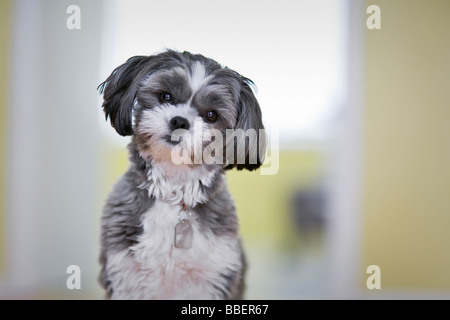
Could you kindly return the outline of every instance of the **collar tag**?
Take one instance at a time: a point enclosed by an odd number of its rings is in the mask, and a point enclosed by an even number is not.
[[[183,203],[183,207],[178,214],[178,222],[175,227],[175,232],[174,247],[182,249],[189,249],[192,247],[193,237],[193,230],[192,226],[190,222],[192,217],[191,211],[187,209],[186,203]]]

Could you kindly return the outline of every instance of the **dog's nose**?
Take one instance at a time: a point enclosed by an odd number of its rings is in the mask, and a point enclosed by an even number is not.
[[[179,116],[176,116],[172,118],[169,123],[171,130],[173,131],[177,129],[183,129],[187,130],[190,128],[190,124],[188,120],[184,118]]]

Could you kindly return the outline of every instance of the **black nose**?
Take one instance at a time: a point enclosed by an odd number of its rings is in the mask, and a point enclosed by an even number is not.
[[[170,120],[169,125],[172,131],[176,130],[177,129],[183,129],[187,130],[190,128],[190,124],[188,120],[184,118],[179,116],[175,116]]]

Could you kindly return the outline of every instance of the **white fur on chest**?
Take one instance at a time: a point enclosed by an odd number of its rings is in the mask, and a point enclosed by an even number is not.
[[[111,254],[108,258],[107,267],[113,289],[112,299],[215,299],[220,298],[221,290],[226,291],[226,279],[223,275],[228,273],[232,270],[236,271],[241,268],[240,247],[237,239],[229,236],[215,236],[210,229],[200,228],[199,222],[194,215],[191,220],[194,234],[192,248],[188,249],[174,248],[175,227],[178,221],[178,214],[181,209],[181,205],[174,205],[157,200],[149,211],[143,215],[143,233],[139,238],[138,243],[128,249]]]

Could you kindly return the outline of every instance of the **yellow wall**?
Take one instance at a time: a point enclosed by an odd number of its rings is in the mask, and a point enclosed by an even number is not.
[[[374,3],[381,8],[381,30],[366,30],[366,63],[365,154],[363,224],[363,259],[365,265],[376,264],[381,268],[382,288],[450,289],[450,17],[450,1],[402,0],[366,1],[366,7]]]
[[[5,223],[6,207],[5,203],[6,197],[6,168],[5,164],[6,152],[6,135],[7,115],[6,111],[7,107],[8,69],[8,48],[10,47],[9,42],[10,23],[11,1],[7,0],[2,0],[0,3],[0,47],[3,48],[0,52],[0,276],[5,270]]]
[[[235,202],[240,222],[243,238],[266,238],[278,246],[289,247],[296,243],[298,232],[293,224],[292,201],[294,194],[303,188],[307,188],[321,182],[323,166],[323,155],[317,151],[294,151],[280,150],[279,171],[274,175],[261,175],[259,170],[253,172],[232,170],[227,173],[227,181]]]

